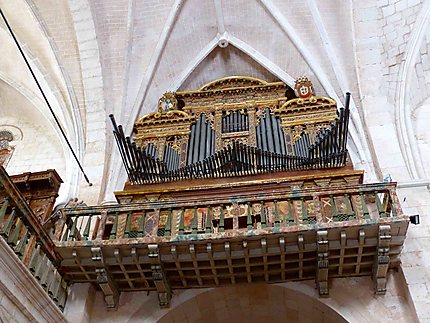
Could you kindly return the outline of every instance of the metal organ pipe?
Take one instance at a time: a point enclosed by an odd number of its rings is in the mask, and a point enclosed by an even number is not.
[[[206,133],[205,150],[205,156],[210,156],[211,154],[212,135],[210,124],[208,121],[206,124]]]
[[[179,156],[178,152],[173,149],[170,145],[166,145],[165,148],[163,162],[167,165],[167,169],[170,171],[177,169],[179,165]]]
[[[276,153],[285,154],[286,151],[284,134],[282,129],[280,125],[280,121],[277,117],[270,114],[270,109],[266,108],[264,115],[260,119],[260,123],[256,130],[257,143],[257,147],[265,151],[268,151]]]
[[[266,109],[266,115],[265,119],[266,123],[266,135],[268,150],[271,151],[275,151],[274,142],[274,137],[272,125],[271,120],[270,110],[268,109]]]
[[[222,121],[222,133],[239,132],[246,131],[249,129],[248,122],[248,117],[247,112],[243,113],[239,110],[234,110],[236,111],[225,111],[223,112]]]
[[[203,113],[200,117],[200,134],[198,150],[199,152],[198,156],[198,160],[201,160],[205,158],[205,154],[206,140],[207,123],[205,121],[205,116]]]
[[[281,137],[280,132],[278,126],[278,120],[273,116],[271,116],[272,127],[274,136],[275,151],[279,153],[280,151],[281,153]]]
[[[229,116],[229,132],[233,132],[234,131],[233,124],[233,113],[230,113]]]
[[[244,124],[245,130],[248,130],[249,129],[248,120],[248,116],[247,112],[244,116]]]
[[[191,127],[191,131],[188,145],[187,156],[187,164],[191,164],[193,160],[193,149],[195,137],[195,130],[196,126],[194,123]]]
[[[191,126],[191,132],[188,147],[187,165],[189,165],[197,162],[203,160],[213,154],[215,150],[215,141],[214,130],[210,127],[210,123],[206,119],[205,115],[201,114],[199,118],[195,124]],[[201,171],[206,171],[206,164],[203,164],[204,169]]]
[[[268,149],[267,141],[266,124],[266,118],[264,117],[263,116],[260,120],[260,125],[261,139],[262,149],[267,151]]]
[[[281,153],[285,155],[286,153],[286,148],[285,137],[280,124],[280,120],[278,119],[276,119],[278,126],[279,133],[281,141]]]
[[[215,153],[215,134],[213,130],[211,129],[210,128],[211,138],[211,148],[210,152],[211,151],[210,155],[216,154]]]
[[[194,143],[193,150],[193,160],[191,161],[195,162],[199,160],[199,145],[201,133],[201,117],[200,117],[196,124],[196,131]]]
[[[233,111],[235,112],[232,112],[233,118],[233,132],[236,132],[238,127],[237,116],[238,118],[237,111]]]

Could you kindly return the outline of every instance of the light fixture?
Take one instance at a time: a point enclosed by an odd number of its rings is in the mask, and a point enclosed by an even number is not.
[[[416,225],[420,224],[420,219],[419,214],[415,214],[417,215],[413,215],[409,216],[409,218],[411,223]]]

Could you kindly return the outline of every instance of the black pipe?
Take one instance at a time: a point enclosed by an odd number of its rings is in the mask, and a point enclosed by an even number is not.
[[[109,116],[114,129],[113,133],[119,149],[121,157],[127,173],[128,178],[131,180],[130,175],[130,170],[127,164],[124,149],[122,146],[122,144],[121,140],[119,136],[118,129],[116,122],[113,115],[111,113]]]

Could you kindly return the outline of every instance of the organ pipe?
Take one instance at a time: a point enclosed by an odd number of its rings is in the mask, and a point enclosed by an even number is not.
[[[115,138],[130,181],[135,184],[152,183],[199,178],[233,176],[240,176],[248,174],[257,174],[270,171],[292,171],[316,168],[340,167],[346,165],[349,110],[349,93],[347,93],[345,108],[341,108],[338,116],[327,129],[321,130],[316,136],[315,140],[312,144],[308,133],[302,133],[300,138],[292,144],[293,155],[286,153],[285,140],[279,119],[267,109],[260,119],[260,124],[256,127],[257,147],[252,147],[233,139],[232,145],[215,152],[215,134],[204,114],[201,114],[196,123],[191,126],[188,145],[187,166],[179,167],[180,154],[167,143],[163,152],[157,152],[156,146],[150,143],[143,149],[139,147],[129,137],[125,137],[122,127],[117,125],[112,117]],[[240,111],[233,111],[229,115],[225,114],[222,118],[222,129],[244,130],[247,123],[246,115],[240,115]],[[163,161],[157,158],[159,154],[163,153]]]
[[[214,132],[206,118],[204,114],[201,114],[199,118],[195,124],[191,128],[191,133],[189,138],[188,149],[187,165],[197,162],[206,158],[210,156],[214,152],[215,140]]]
[[[286,149],[285,146],[285,141],[283,131],[280,125],[280,120],[276,117],[270,114],[270,110],[267,108],[264,114],[260,119],[260,124],[256,127],[257,147],[258,147],[264,150],[271,151],[277,153],[285,154]]]
[[[248,125],[248,116],[246,113],[242,113],[238,110],[233,110],[235,111],[225,111],[223,112],[222,121],[222,132],[225,133],[238,132],[247,131],[249,130]]]

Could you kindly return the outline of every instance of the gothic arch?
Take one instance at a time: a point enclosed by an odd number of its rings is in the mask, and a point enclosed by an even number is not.
[[[410,87],[413,69],[422,43],[425,38],[426,31],[429,26],[430,16],[430,2],[426,2],[423,7],[416,21],[406,48],[404,58],[400,68],[398,87],[395,110],[395,120],[398,137],[400,144],[400,148],[411,179],[424,179],[425,174],[421,158],[419,152],[418,146],[411,120],[412,114],[410,105],[407,101],[407,91]]]
[[[183,322],[228,322],[340,322],[348,322],[342,315],[332,308],[315,298],[304,293],[296,290],[275,285],[263,284],[244,284],[231,287],[225,287],[208,290],[178,305],[157,320],[162,323],[182,321]],[[133,321],[135,316],[129,321]]]

